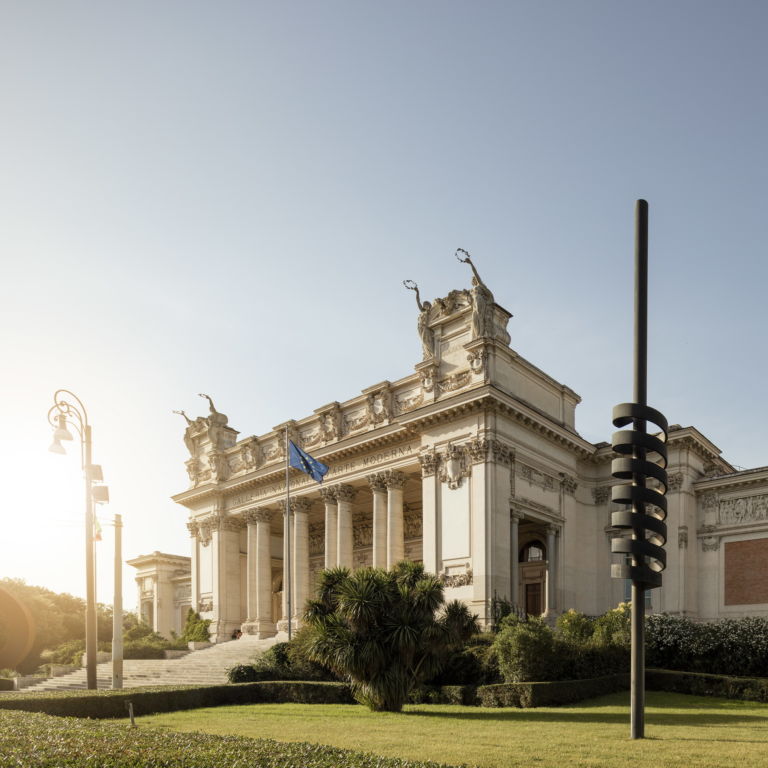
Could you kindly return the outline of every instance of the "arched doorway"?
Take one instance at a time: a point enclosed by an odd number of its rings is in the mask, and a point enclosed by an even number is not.
[[[532,538],[521,547],[519,554],[520,584],[522,607],[527,615],[540,616],[545,610],[545,597],[547,562],[547,554],[545,545],[540,538]]]

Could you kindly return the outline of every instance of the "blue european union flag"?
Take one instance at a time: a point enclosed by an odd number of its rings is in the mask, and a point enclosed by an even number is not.
[[[329,467],[311,456],[300,448],[295,445],[293,441],[289,441],[289,465],[304,472],[312,477],[316,482],[321,483],[325,474],[329,471]]]

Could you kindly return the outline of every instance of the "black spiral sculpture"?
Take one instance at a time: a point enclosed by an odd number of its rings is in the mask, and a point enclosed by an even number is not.
[[[666,553],[664,546],[667,540],[667,529],[664,521],[667,515],[667,448],[668,426],[666,418],[658,411],[648,406],[635,403],[623,403],[614,407],[612,416],[613,426],[621,428],[633,423],[634,429],[614,432],[612,439],[612,449],[622,456],[613,459],[611,469],[613,478],[632,482],[612,487],[612,501],[626,507],[612,513],[612,527],[632,531],[632,537],[612,538],[611,553],[630,555],[633,564],[612,564],[612,577],[629,579],[646,589],[661,587],[662,572],[666,566]],[[646,432],[647,421],[656,424],[663,438]],[[656,487],[648,487],[647,482],[650,478]]]

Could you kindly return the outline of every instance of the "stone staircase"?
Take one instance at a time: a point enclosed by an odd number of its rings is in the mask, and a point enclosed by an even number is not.
[[[124,660],[123,665],[123,687],[127,689],[143,686],[210,685],[227,683],[226,670],[235,665],[246,663],[275,643],[279,638],[257,640],[253,635],[244,635],[239,639],[217,644],[207,648],[191,652],[180,658],[165,660]],[[25,692],[87,689],[86,671],[84,667],[69,674],[54,678],[50,678],[38,684],[24,688]],[[112,662],[105,662],[97,665],[97,688],[102,689],[112,688]]]

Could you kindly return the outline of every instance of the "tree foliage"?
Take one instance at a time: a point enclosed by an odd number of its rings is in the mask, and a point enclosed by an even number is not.
[[[307,602],[305,620],[311,629],[308,633],[307,646],[309,657],[350,682],[356,699],[375,711],[400,711],[411,689],[439,672],[449,652],[461,646],[478,628],[477,620],[462,603],[455,601],[445,604],[443,586],[435,576],[426,574],[421,563],[401,562],[388,571],[384,569],[364,568],[351,574],[347,568],[335,568],[321,572],[318,599]]]
[[[36,637],[30,655],[18,666],[20,672],[30,672],[38,667],[43,649],[51,649],[71,641],[85,639],[85,600],[66,593],[57,593],[42,587],[28,585],[21,579],[2,578],[0,582],[0,586],[18,598],[29,610],[35,627]],[[109,641],[112,636],[112,607],[97,603],[97,637],[99,641]]]

